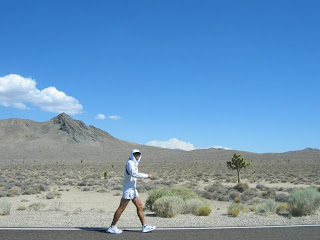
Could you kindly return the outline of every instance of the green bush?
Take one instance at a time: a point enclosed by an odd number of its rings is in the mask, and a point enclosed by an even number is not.
[[[205,202],[199,199],[190,199],[185,202],[185,209],[184,213],[187,214],[192,213],[190,214],[198,215],[198,208],[202,206],[206,205]]]
[[[10,215],[11,210],[12,206],[12,204],[6,200],[1,200],[0,203],[0,215]]]
[[[185,201],[190,199],[199,198],[200,198],[197,194],[184,187],[175,187],[170,189],[168,188],[156,189],[151,191],[148,193],[148,197],[146,201],[146,207],[150,209],[151,210],[153,210],[154,204],[156,200],[161,198],[165,196],[177,196],[181,198]]]
[[[305,188],[303,189],[293,190],[288,197],[288,201],[292,214],[298,216],[304,216],[314,214],[319,209],[320,205],[320,194],[316,189],[312,188]]]
[[[146,201],[146,207],[150,209],[151,210],[153,210],[154,205],[157,199],[159,199],[165,196],[172,196],[174,195],[172,191],[169,189],[166,188],[162,189],[157,189],[153,190],[148,193],[148,197]]]
[[[268,199],[268,200],[260,205],[257,210],[258,212],[258,213],[267,215],[268,214],[275,214],[277,210],[278,206],[278,203],[273,199]]]
[[[164,196],[164,197],[157,199],[154,204],[154,209],[158,216],[161,217],[167,218],[171,218],[184,211],[185,206],[185,202],[181,197],[173,196]]]
[[[191,199],[199,198],[199,196],[198,195],[187,188],[183,187],[173,187],[175,188],[171,188],[173,189],[171,190],[174,196],[178,196],[182,198],[185,201]]]

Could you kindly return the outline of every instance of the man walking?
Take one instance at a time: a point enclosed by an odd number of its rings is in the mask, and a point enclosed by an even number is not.
[[[146,225],[144,215],[142,203],[138,193],[136,187],[137,178],[152,178],[152,174],[138,173],[138,165],[141,159],[141,152],[137,149],[133,149],[131,152],[130,157],[126,164],[124,172],[123,193],[121,201],[119,206],[114,215],[114,217],[110,227],[108,228],[107,232],[115,234],[119,234],[123,232],[116,227],[116,222],[117,223],[121,215],[126,208],[131,199],[132,203],[133,202],[137,209],[137,213],[142,225],[142,232],[144,233],[153,231],[155,228],[154,226]]]

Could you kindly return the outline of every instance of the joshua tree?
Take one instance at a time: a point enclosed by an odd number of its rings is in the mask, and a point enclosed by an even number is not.
[[[233,161],[227,161],[227,166],[228,168],[233,170],[237,170],[238,179],[238,183],[240,183],[240,173],[242,168],[246,168],[246,167],[251,165],[252,164],[248,162],[239,154],[234,154],[232,160]]]

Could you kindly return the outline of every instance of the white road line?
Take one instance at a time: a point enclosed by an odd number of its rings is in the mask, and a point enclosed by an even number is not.
[[[235,229],[256,229],[277,228],[287,228],[308,227],[320,227],[320,225],[316,224],[317,225],[293,225],[271,226],[245,226],[223,227],[217,227],[195,228],[156,228],[155,231],[162,231],[181,230],[214,230]],[[83,230],[90,231],[103,231],[108,229],[106,228],[84,228],[86,227],[78,228],[53,228],[55,227],[49,228],[43,228],[29,227],[31,228],[25,227],[0,227],[0,231],[3,230],[9,230],[40,231],[79,231]],[[129,228],[127,229],[122,229],[125,231],[141,231],[141,228]]]

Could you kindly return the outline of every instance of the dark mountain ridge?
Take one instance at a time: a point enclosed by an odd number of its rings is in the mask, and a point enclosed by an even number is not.
[[[204,149],[199,149],[191,151],[180,151],[142,145],[121,140],[114,137],[102,130],[93,126],[88,126],[83,122],[72,118],[66,114],[62,113],[48,121],[44,122],[36,122],[31,120],[19,119],[12,119],[0,120],[0,147],[1,151],[0,160],[2,162],[36,161],[39,162],[58,162],[69,163],[78,162],[81,160],[92,163],[99,163],[107,161],[115,163],[127,159],[132,148],[139,148],[143,153],[143,157],[149,162],[165,163],[202,162],[225,161],[231,159],[233,154],[237,153],[252,161],[293,160],[320,161],[320,149],[308,148],[303,150],[280,153],[265,153],[261,154],[235,150],[215,149],[216,148]]]

